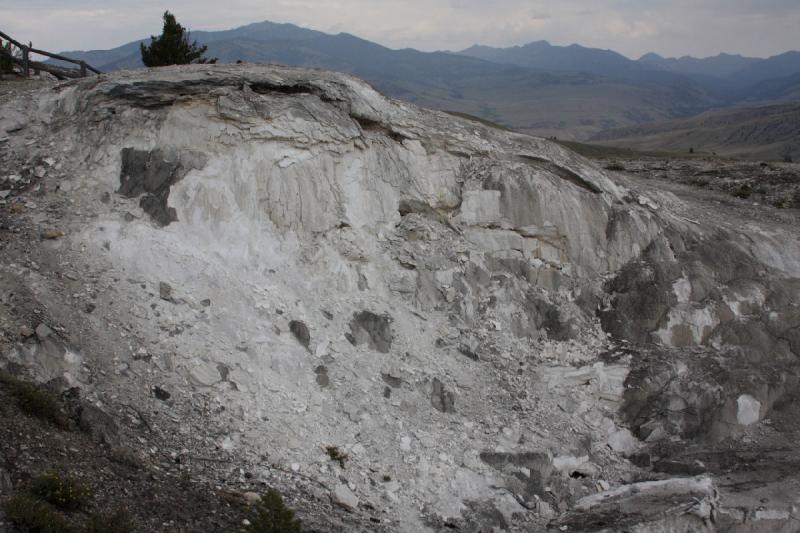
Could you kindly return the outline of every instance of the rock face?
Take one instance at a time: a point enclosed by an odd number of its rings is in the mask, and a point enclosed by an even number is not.
[[[152,401],[162,413],[165,402],[146,393],[156,386],[170,390],[169,412],[149,437],[166,449],[222,453],[274,484],[287,483],[270,465],[315,478],[354,514],[380,508],[390,530],[409,531],[476,525],[537,531],[547,527],[598,527],[601,514],[625,526],[663,527],[663,504],[625,490],[626,483],[648,479],[653,489],[724,509],[727,501],[710,500],[716,470],[701,481],[664,481],[665,475],[694,476],[682,451],[666,446],[680,438],[710,451],[718,442],[746,438],[749,446],[774,447],[790,434],[774,427],[762,440],[748,433],[768,417],[793,420],[800,348],[800,240],[795,229],[713,212],[638,181],[609,173],[552,142],[498,130],[388,99],[347,75],[282,67],[208,65],[127,72],[64,84],[24,103],[28,124],[9,137],[9,146],[33,160],[43,146],[57,147],[60,173],[47,176],[72,205],[61,222],[70,231],[41,254],[58,254],[52,268],[85,271],[98,295],[94,312],[80,319],[86,333],[58,353],[30,342],[8,350],[3,359],[47,369],[51,376],[72,369],[64,353],[81,354],[94,377],[72,376],[104,402]],[[58,280],[27,271],[4,259],[3,270],[42,299],[59,292]],[[599,488],[624,501],[611,516],[593,495]],[[319,450],[335,445],[350,457],[338,467]],[[685,523],[693,527],[713,514],[705,507]],[[745,528],[755,516],[746,512],[729,519]],[[780,513],[794,505],[787,498],[770,504]],[[125,373],[98,374],[122,361]],[[168,299],[158,286],[169,279]],[[73,320],[64,301],[63,322]]]
[[[333,490],[332,497],[334,503],[346,509],[351,511],[357,508],[358,504],[358,497],[351,491],[347,485],[339,484]]]

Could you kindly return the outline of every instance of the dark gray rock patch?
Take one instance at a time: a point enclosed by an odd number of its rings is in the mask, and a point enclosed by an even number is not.
[[[173,301],[172,292],[172,288],[170,284],[166,282],[159,282],[159,295],[160,299],[171,302]]]
[[[158,386],[154,386],[152,389],[153,395],[158,399],[162,401],[168,400],[172,396],[169,392],[162,388]]]
[[[382,372],[381,376],[384,382],[392,388],[397,388],[401,387],[402,383],[402,379],[398,377],[388,374]]]
[[[328,387],[330,383],[330,379],[328,373],[328,368],[323,365],[319,365],[314,370],[316,377],[316,383],[322,388]]]
[[[611,306],[598,312],[603,330],[616,337],[635,342],[647,342],[651,340],[651,333],[656,330],[665,318],[670,308],[678,302],[672,288],[674,281],[681,276],[681,265],[663,260],[665,244],[655,241],[639,258],[627,264],[610,280],[606,283],[605,292],[611,295]]]
[[[794,359],[776,357],[770,360],[753,360],[752,353],[745,350],[731,351],[723,360],[711,349],[697,349],[687,350],[646,345],[637,347],[637,357],[633,360],[631,371],[626,379],[621,413],[631,430],[640,440],[655,443],[669,442],[672,437],[708,443],[720,442],[738,432],[741,426],[737,423],[737,398],[743,394],[750,395],[760,402],[767,418],[775,407],[785,405],[796,411],[797,403],[795,391],[800,380],[800,370]],[[667,455],[658,453],[663,458]]]
[[[432,386],[431,399],[431,403],[434,408],[442,412],[449,413],[455,413],[455,398],[453,393],[445,388],[444,384],[437,378],[434,378]]]
[[[518,453],[485,451],[480,453],[481,460],[505,476],[510,487],[528,500],[533,499],[538,496],[548,501],[558,509],[558,502],[553,500],[564,488],[565,481],[558,476],[547,453],[536,451],[529,451]],[[522,468],[528,469],[524,474]]]
[[[192,169],[201,168],[205,165],[205,157],[201,154],[190,153],[169,155],[159,149],[150,151],[124,148],[121,153],[122,162],[120,176],[120,186],[116,193],[129,198],[141,197],[140,206],[161,227],[177,220],[175,209],[167,206],[171,186],[181,179]]]
[[[549,338],[560,341],[570,340],[578,336],[580,331],[579,326],[575,321],[564,317],[559,307],[543,299],[531,294],[527,294],[524,309],[531,323],[535,326],[537,330],[545,330]]]
[[[382,353],[388,353],[390,349],[393,339],[393,333],[391,328],[392,318],[388,315],[378,315],[369,311],[362,311],[355,314],[350,322],[350,333],[346,334],[347,339],[355,346],[364,344],[368,344],[370,348]]]
[[[291,332],[301,345],[308,349],[310,345],[310,333],[308,327],[304,322],[296,320],[292,320],[289,324],[289,328]]]
[[[457,348],[459,353],[474,361],[479,361],[480,359],[479,355],[473,348],[466,344],[462,343]]]

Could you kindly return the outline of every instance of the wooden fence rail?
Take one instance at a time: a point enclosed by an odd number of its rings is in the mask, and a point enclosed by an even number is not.
[[[48,72],[60,79],[83,77],[88,76],[88,71],[101,75],[101,71],[89,65],[84,60],[77,60],[34,48],[30,45],[25,45],[17,41],[1,31],[0,32],[0,39],[3,39],[11,43],[22,51],[22,58],[18,58],[14,56],[8,51],[0,48],[0,54],[14,62],[21,65],[24,77],[29,77],[31,68]],[[31,53],[41,55],[62,61],[78,65],[80,69],[68,69],[44,63],[33,61],[29,58]]]

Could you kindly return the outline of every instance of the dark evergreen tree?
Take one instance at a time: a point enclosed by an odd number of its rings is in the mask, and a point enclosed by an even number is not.
[[[145,66],[152,67],[196,63],[215,63],[217,58],[211,59],[204,57],[207,46],[198,46],[197,41],[189,42],[189,32],[177,22],[175,17],[167,10],[163,16],[163,28],[161,36],[152,36],[150,45],[146,46],[143,42],[140,46],[142,59]]]
[[[10,42],[3,43],[0,40],[0,72],[5,73],[14,73],[14,64],[13,57],[20,58],[22,53]]]

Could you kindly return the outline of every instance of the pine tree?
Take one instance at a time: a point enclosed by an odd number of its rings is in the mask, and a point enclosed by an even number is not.
[[[154,67],[180,64],[201,63],[215,63],[217,58],[211,59],[203,57],[207,50],[207,46],[198,46],[197,41],[189,42],[189,32],[177,22],[175,17],[167,10],[163,16],[163,27],[162,34],[158,37],[152,35],[150,45],[140,44],[142,60],[147,67]]]
[[[13,58],[21,58],[21,53],[10,41],[3,44],[0,40],[0,73],[14,73],[14,63]]]

